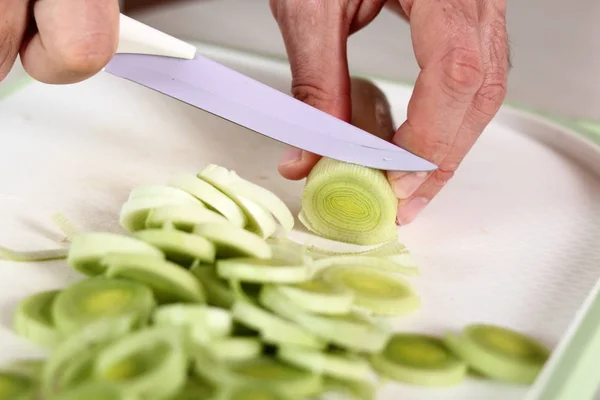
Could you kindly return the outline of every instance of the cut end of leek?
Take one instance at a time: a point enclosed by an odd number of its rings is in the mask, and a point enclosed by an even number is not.
[[[325,238],[342,242],[363,245],[373,245],[397,239],[396,215],[397,211],[397,200],[384,173],[378,170],[325,158],[322,158],[308,175],[302,198],[302,208],[299,219],[309,230]]]

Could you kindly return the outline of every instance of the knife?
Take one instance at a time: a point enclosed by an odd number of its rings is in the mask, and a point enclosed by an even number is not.
[[[115,55],[103,71],[154,90],[273,139],[325,157],[382,170],[407,171],[430,171],[437,168],[434,164],[382,139],[300,101],[292,97],[197,53],[194,46],[121,14],[119,44]]]

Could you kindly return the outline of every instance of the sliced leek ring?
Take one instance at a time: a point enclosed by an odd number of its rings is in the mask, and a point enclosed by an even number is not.
[[[299,307],[309,312],[331,315],[341,315],[351,312],[354,301],[354,293],[350,290],[340,285],[326,281],[317,278],[312,280],[291,285],[281,285],[278,289]]]
[[[232,337],[228,338],[222,338],[216,339],[206,345],[205,349],[211,357],[217,360],[225,362],[235,362],[244,361],[256,358],[260,356],[263,349],[262,343],[258,338],[252,337]]]
[[[183,266],[189,266],[196,260],[206,263],[212,263],[215,261],[216,253],[215,247],[213,243],[201,236],[175,230],[155,229],[145,229],[133,233],[137,239],[147,242],[161,250],[165,255],[167,260],[177,263]]]
[[[309,230],[325,238],[342,242],[363,245],[373,245],[397,239],[396,215],[397,211],[397,200],[383,171],[368,168],[323,157],[311,171],[307,178],[302,198],[302,208],[299,219]]]
[[[50,348],[54,347],[61,341],[61,335],[54,325],[52,315],[52,307],[54,300],[60,291],[58,290],[49,290],[36,293],[25,298],[20,301],[17,307],[14,323],[14,329],[17,334],[43,347]]]
[[[322,376],[286,364],[265,356],[227,364],[216,362],[210,362],[210,358],[199,355],[195,364],[195,372],[203,378],[216,385],[229,386],[231,387],[250,384],[264,386],[283,394],[300,398],[317,394],[322,391],[323,383]]]
[[[168,197],[137,197],[127,201],[121,208],[120,212],[119,221],[120,225],[129,232],[133,232],[145,228],[147,219],[150,212],[155,208],[170,205],[198,205],[198,200],[192,197],[190,198]]]
[[[205,299],[203,288],[200,283],[191,272],[172,262],[151,257],[142,257],[124,254],[111,254],[104,257],[102,261],[107,267],[106,276],[110,278],[128,279],[139,282],[151,288],[157,301],[161,303],[184,302],[203,303]]]
[[[152,209],[149,213],[145,223],[147,229],[159,229],[164,228],[166,224],[171,223],[176,229],[191,233],[195,225],[208,222],[231,223],[221,214],[204,207],[199,201],[198,204],[168,205]]]
[[[216,306],[226,308],[230,308],[235,301],[236,297],[227,281],[221,279],[217,274],[213,266],[199,264],[190,270],[198,279],[200,281],[205,292],[207,303]]]
[[[215,388],[208,384],[192,377],[190,377],[186,382],[183,388],[174,395],[169,398],[169,400],[191,400],[210,399],[214,399],[215,393]]]
[[[357,313],[328,316],[306,313],[284,294],[275,285],[264,285],[259,296],[259,303],[279,316],[294,322],[303,328],[324,340],[336,345],[359,352],[376,353],[382,350],[391,335],[390,331]]]
[[[62,334],[69,335],[79,330],[84,326],[101,319],[121,317],[128,317],[136,320],[136,326],[142,326],[146,324],[155,305],[154,296],[149,288],[137,282],[120,279],[112,279],[104,277],[95,277],[73,283],[64,289],[56,296],[52,305],[52,316],[55,326]]]
[[[445,343],[450,349],[467,363],[469,367],[489,378],[501,381],[520,384],[530,384],[534,382],[550,355],[550,350],[538,341],[524,334],[505,327],[488,324],[474,324],[465,327],[460,335],[449,333],[445,336]]]
[[[193,233],[204,237],[214,243],[216,247],[216,254],[217,258],[252,257],[262,259],[270,259],[272,256],[271,246],[258,236],[258,235],[232,225],[227,225],[216,223],[206,223],[197,225],[194,229]]]
[[[308,281],[311,277],[311,269],[304,265],[290,265],[286,260],[270,259],[242,258],[230,258],[217,261],[216,266],[217,274],[222,278],[247,282],[266,283],[270,282],[285,283],[295,283]]]
[[[26,376],[15,372],[5,371],[0,371],[0,400],[28,400],[33,397],[33,395],[35,388],[35,382]]]
[[[258,331],[264,342],[277,345],[284,344],[298,345],[308,348],[323,349],[326,343],[318,338],[307,330],[264,309],[251,303],[244,301],[236,301],[232,307],[231,311],[234,319],[245,325]]]
[[[100,263],[101,258],[110,253],[123,253],[155,257],[159,259],[164,259],[164,254],[157,248],[141,240],[123,235],[105,232],[92,232],[78,235],[73,238],[68,252],[67,262],[72,268],[86,275],[92,276],[101,274],[105,272],[106,267]]]
[[[277,195],[265,188],[255,184],[239,176],[236,172],[214,164],[209,164],[196,175],[214,180],[219,180],[222,184],[227,186],[230,191],[238,196],[254,201],[272,214],[286,231],[291,231],[295,223],[293,215],[287,206]]]
[[[354,265],[379,269],[385,271],[404,274],[404,275],[413,276],[419,275],[419,270],[414,266],[407,266],[398,263],[392,259],[382,257],[359,255],[360,256],[350,255],[340,255],[317,259],[314,263],[314,268],[318,270],[334,266],[347,266]]]
[[[55,400],[129,400],[132,399],[116,387],[116,386],[104,383],[94,382],[87,382],[61,393],[52,399]]]
[[[184,386],[187,375],[187,360],[177,333],[170,329],[162,327],[154,327],[129,334],[109,344],[98,356],[94,364],[94,378],[100,381],[113,384],[132,397],[145,398],[164,398],[175,394]]]
[[[452,386],[464,381],[467,373],[467,365],[460,359],[456,357],[447,349],[442,340],[432,336],[412,333],[398,333],[393,335],[382,352],[372,356],[371,361],[373,368],[381,374],[391,379],[405,383],[414,385],[435,387],[442,386]]]
[[[248,223],[245,215],[241,208],[230,198],[210,183],[198,178],[192,174],[182,174],[173,178],[168,185],[179,188],[191,194],[203,202],[208,208],[218,212],[230,221],[234,226],[242,228]]]
[[[169,198],[185,200],[189,201],[197,206],[204,207],[203,203],[199,201],[193,196],[187,192],[178,188],[165,185],[142,185],[136,187],[131,190],[129,195],[128,200],[132,200],[138,198]]]
[[[354,304],[362,308],[369,309],[373,314],[384,315],[402,315],[416,310],[420,305],[420,298],[413,289],[409,282],[385,272],[373,268],[355,265],[351,266],[338,266],[325,269],[322,273],[322,279],[340,285],[354,292]]]

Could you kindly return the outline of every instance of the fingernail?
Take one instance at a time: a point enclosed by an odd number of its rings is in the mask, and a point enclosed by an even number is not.
[[[395,194],[398,199],[406,199],[410,197],[428,177],[429,173],[424,171],[420,171],[418,172],[407,172],[397,173],[391,176],[392,186],[393,190]]]
[[[292,164],[299,162],[302,158],[302,156],[303,150],[294,147],[290,147],[284,154],[279,164],[280,166],[284,166]]]
[[[408,224],[413,221],[416,217],[424,208],[428,204],[429,200],[425,198],[420,197],[409,200],[406,204],[399,206],[397,216],[397,223],[400,225],[404,225]]]

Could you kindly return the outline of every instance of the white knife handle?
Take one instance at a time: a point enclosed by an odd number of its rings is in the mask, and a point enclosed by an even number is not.
[[[144,24],[120,13],[120,28],[119,41],[117,53],[126,53],[156,55],[187,59],[194,59],[196,52],[196,47],[183,41]]]

